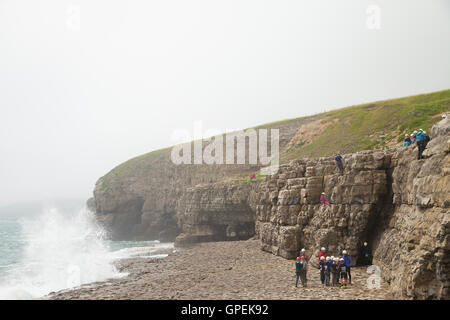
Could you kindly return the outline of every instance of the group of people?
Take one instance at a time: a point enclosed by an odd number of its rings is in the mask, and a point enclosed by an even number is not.
[[[319,252],[318,257],[320,276],[320,278],[322,285],[332,287],[338,287],[344,289],[351,285],[351,259],[346,250],[342,250],[343,257],[326,256],[326,247],[322,247]],[[300,279],[303,287],[307,287],[307,278],[308,262],[305,254],[306,252],[305,248],[302,248],[295,262],[296,270],[296,288],[298,285],[298,280]],[[371,264],[371,252],[367,242],[364,242],[362,253],[363,264],[365,264],[366,268]]]
[[[423,129],[419,129],[419,131],[415,130],[411,135],[407,134],[406,133],[405,138],[403,143],[403,147],[407,148],[411,146],[417,145],[418,149],[418,160],[423,159],[422,155],[424,150],[425,150],[426,146],[431,139]]]

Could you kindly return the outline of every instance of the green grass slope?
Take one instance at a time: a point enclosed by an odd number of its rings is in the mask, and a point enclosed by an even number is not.
[[[405,133],[410,133],[416,129],[422,128],[429,131],[433,124],[440,120],[442,112],[450,112],[450,90],[437,92],[353,106],[311,116],[284,120],[260,125],[253,129],[268,128],[281,128],[281,130],[297,130],[297,128],[305,128],[306,132],[312,121],[325,128],[310,141],[302,141],[302,135],[296,135],[292,142],[281,150],[281,163],[285,163],[291,160],[300,158],[329,156],[338,151],[342,153],[351,153],[364,150],[385,148],[396,145],[400,145]],[[163,149],[156,150],[129,160],[121,164],[109,172],[104,178],[99,190],[103,192],[109,189],[109,180],[119,179],[126,173],[133,172],[138,168],[153,170],[157,167],[168,167],[171,147]],[[317,126],[311,129],[316,130]]]
[[[376,102],[348,107],[320,114],[318,118],[325,128],[320,135],[308,143],[302,140],[301,136],[296,137],[296,145],[291,145],[282,152],[281,159],[283,163],[296,158],[329,156],[338,151],[342,153],[351,153],[365,150],[386,148],[401,144],[405,134],[421,128],[429,132],[432,126],[441,119],[442,113],[450,111],[450,89],[433,93]]]

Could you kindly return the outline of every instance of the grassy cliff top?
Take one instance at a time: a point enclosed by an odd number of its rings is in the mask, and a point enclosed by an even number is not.
[[[347,107],[312,116],[283,120],[261,125],[253,128],[278,128],[285,130],[297,131],[289,143],[281,149],[281,163],[285,163],[293,159],[312,157],[330,156],[339,151],[344,154],[373,149],[381,149],[400,145],[406,133],[411,133],[415,130],[421,128],[429,132],[434,123],[440,120],[442,113],[450,111],[450,89],[432,93],[369,103]],[[139,166],[148,168],[166,166],[164,163],[169,162],[171,147],[163,149],[156,150],[129,160],[110,171],[105,177],[114,178],[119,178],[122,174]]]

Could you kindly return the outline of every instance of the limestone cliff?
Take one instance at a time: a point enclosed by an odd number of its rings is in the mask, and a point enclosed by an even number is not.
[[[332,157],[296,160],[282,166],[277,174],[267,176],[263,182],[251,184],[247,186],[217,183],[190,188],[181,199],[178,208],[178,223],[183,232],[177,239],[178,245],[195,242],[237,238],[240,231],[246,238],[252,234],[252,210],[256,214],[255,231],[261,241],[261,249],[290,259],[297,256],[301,248],[305,247],[313,265],[317,264],[317,254],[320,247],[325,246],[329,255],[341,256],[344,249],[348,251],[354,265],[359,263],[361,248],[364,241],[369,242],[374,252],[373,263],[381,268],[381,274],[398,297],[425,299],[440,299],[449,297],[450,271],[449,216],[450,198],[450,119],[441,122],[433,128],[433,140],[429,143],[423,160],[417,160],[417,149],[396,149],[361,152],[344,156],[345,171],[342,175],[337,168]],[[319,199],[322,192],[326,193],[331,206],[321,204]]]
[[[180,211],[178,207],[180,198],[186,199],[185,194],[190,187],[220,181],[234,177],[247,176],[261,168],[261,164],[252,165],[248,164],[216,165],[175,165],[171,160],[171,147],[150,153],[130,160],[120,165],[98,180],[94,192],[95,204],[95,210],[98,218],[108,229],[113,239],[128,240],[139,239],[171,241],[184,229],[178,226],[176,214]],[[265,129],[279,129],[280,140],[279,147],[284,148],[303,124],[308,123],[315,117],[307,117],[266,125]],[[94,205],[90,200],[90,207]]]

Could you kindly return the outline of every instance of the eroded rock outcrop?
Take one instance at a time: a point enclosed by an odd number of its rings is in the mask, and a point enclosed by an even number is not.
[[[95,206],[95,211],[100,222],[107,227],[113,239],[120,240],[152,240],[173,241],[182,230],[177,223],[177,216],[179,199],[183,198],[188,189],[195,186],[214,183],[232,177],[247,176],[261,168],[262,164],[242,164],[216,165],[174,164],[171,160],[171,147],[150,153],[130,160],[120,165],[98,180],[94,192],[95,203],[90,202],[90,206]],[[265,125],[264,129],[279,129],[279,145],[280,149],[287,145],[297,131],[300,126],[314,120],[314,116]],[[203,147],[207,146],[209,142],[205,141]]]
[[[345,156],[345,173],[341,174],[335,164],[333,158],[323,158],[312,160],[296,160],[287,165],[281,167],[278,174],[268,177],[264,183],[260,184],[253,199],[253,206],[256,211],[256,229],[262,242],[262,249],[287,258],[293,258],[297,256],[301,248],[319,248],[324,245],[330,254],[337,255],[346,248],[355,263],[358,257],[359,248],[363,241],[369,237],[370,229],[380,212],[382,203],[386,195],[387,189],[387,179],[386,170],[389,166],[390,160],[389,152],[363,152],[351,155]],[[320,195],[325,192],[332,205],[328,206],[320,203]]]
[[[433,138],[425,153],[426,159],[417,160],[417,149],[398,149],[358,153],[344,156],[346,169],[342,176],[330,157],[311,160],[296,160],[280,168],[280,173],[269,177],[254,190],[249,200],[256,213],[256,231],[261,239],[262,249],[287,258],[294,258],[302,247],[307,248],[312,264],[317,264],[317,250],[324,245],[329,255],[341,256],[343,248],[349,251],[353,264],[358,263],[359,253],[363,242],[368,241],[374,250],[374,263],[380,267],[384,279],[389,282],[394,293],[400,297],[424,299],[436,299],[449,298],[450,270],[449,218],[450,194],[450,157],[449,152],[450,120],[445,119],[433,128]],[[320,195],[324,190],[332,206],[320,204]]]
[[[179,246],[199,242],[231,240],[245,240],[255,235],[255,216],[253,210],[249,207],[248,199],[250,188],[239,183],[218,183],[214,184],[189,188],[180,200],[178,208],[179,211],[177,215],[178,223],[183,233],[177,237],[175,245]]]

